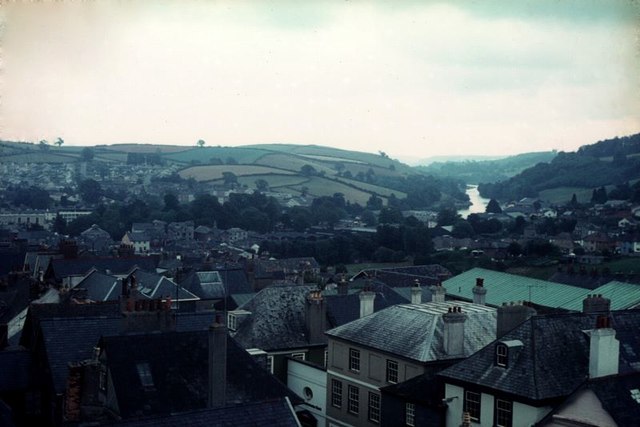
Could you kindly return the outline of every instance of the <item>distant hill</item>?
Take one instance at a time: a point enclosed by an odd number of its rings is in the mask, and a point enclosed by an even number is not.
[[[507,179],[540,162],[548,162],[558,154],[554,151],[547,152],[538,152],[526,153],[493,160],[475,160],[434,162],[426,166],[420,166],[415,168],[427,174],[431,174],[442,177],[454,177],[462,180],[469,184],[478,184],[482,182],[487,183],[502,181]]]
[[[19,142],[0,141],[0,162],[78,163],[83,160],[83,151],[91,150],[93,162],[140,164],[160,164],[177,166],[179,175],[185,179],[191,178],[202,182],[223,183],[226,173],[232,173],[240,184],[256,188],[259,181],[274,190],[295,195],[306,193],[312,196],[332,196],[336,193],[342,193],[347,201],[365,205],[371,196],[378,196],[385,205],[390,198],[396,203],[398,199],[408,198],[410,207],[425,206],[445,200],[462,201],[466,199],[457,180],[427,177],[421,172],[382,153],[376,154],[345,150],[315,145],[265,144],[234,147],[213,146],[191,147],[147,144],[129,144],[101,145],[93,147],[74,147],[36,144]]]
[[[564,200],[555,200],[556,202],[567,201],[571,198],[571,192],[562,189],[571,189],[574,193],[581,192],[588,194],[592,189],[605,186],[620,185],[635,181],[640,179],[640,133],[631,136],[615,138],[580,147],[577,152],[561,152],[549,162],[541,163],[526,169],[517,175],[500,182],[485,182],[480,184],[478,188],[482,197],[495,198],[501,200],[516,200],[526,197],[539,197],[542,192],[549,194],[564,194]]]
[[[497,156],[465,155],[442,155],[440,156],[433,156],[426,158],[420,159],[413,161],[412,165],[417,166],[428,166],[434,163],[457,162],[477,162],[493,160],[497,160],[505,158],[507,156]]]

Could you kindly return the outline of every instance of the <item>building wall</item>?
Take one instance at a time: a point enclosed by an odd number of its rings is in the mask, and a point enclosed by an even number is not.
[[[445,384],[445,399],[455,398],[448,403],[448,408],[446,414],[446,427],[459,427],[462,421],[464,400],[464,388],[456,385]],[[552,407],[536,407],[513,401],[512,412],[513,410],[513,427],[534,425],[551,411]],[[481,393],[480,425],[485,426],[490,426],[494,425],[494,414],[495,396],[491,394]],[[471,423],[477,426],[478,423]]]
[[[328,349],[327,388],[327,414],[330,418],[350,425],[369,426],[376,426],[380,424],[369,420],[369,392],[380,394],[379,388],[391,384],[386,381],[387,360],[395,360],[398,364],[398,382],[404,381],[424,373],[424,367],[417,363],[391,355],[333,339],[329,339]],[[359,406],[358,414],[351,413],[348,408],[348,395],[349,385],[358,388]],[[332,394],[332,383],[334,379],[342,382],[342,403],[340,408],[333,406],[331,398]],[[349,362],[350,348],[360,351],[360,370],[356,372],[349,369]]]
[[[287,386],[294,392],[305,400],[306,404],[300,407],[311,411],[318,421],[317,427],[326,427],[326,383],[327,379],[326,370],[291,359],[287,359],[288,367]],[[309,398],[309,390],[312,394]]]

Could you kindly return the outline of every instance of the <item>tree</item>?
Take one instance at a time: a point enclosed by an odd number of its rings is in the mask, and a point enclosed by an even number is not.
[[[173,210],[177,210],[180,208],[180,204],[178,199],[174,194],[168,193],[164,195],[164,206],[163,210],[166,211]]]
[[[232,172],[227,172],[222,172],[224,184],[229,186],[232,185],[237,184],[237,176]]]
[[[204,147],[206,143],[203,139],[199,139],[196,144],[198,146],[196,147],[202,148]]]
[[[55,144],[60,148],[64,143],[64,140],[62,138],[58,137],[56,141],[55,140]]]
[[[99,183],[92,179],[86,179],[79,184],[78,191],[82,199],[89,203],[97,203],[102,195],[102,189]]]
[[[368,200],[366,204],[366,208],[370,210],[381,210],[383,207],[383,201],[381,198],[374,194],[372,194]]]
[[[316,170],[313,166],[306,164],[301,167],[300,171],[303,176],[312,176],[317,175],[317,171]]]
[[[255,184],[258,191],[263,192],[268,191],[269,187],[269,186],[268,182],[264,179],[259,179],[255,181]]]
[[[48,141],[44,140],[40,140],[39,143],[39,147],[41,150],[45,150],[45,151],[49,149]]]
[[[94,157],[94,152],[92,148],[86,147],[81,151],[81,156],[80,156],[83,161],[91,161]]]
[[[439,226],[443,226],[452,225],[458,220],[459,216],[455,207],[444,207],[437,213],[437,222]]]
[[[499,204],[496,200],[492,198],[487,205],[485,211],[487,213],[501,214],[502,210]]]

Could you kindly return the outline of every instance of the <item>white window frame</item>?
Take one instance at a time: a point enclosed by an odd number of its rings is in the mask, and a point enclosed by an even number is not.
[[[386,382],[394,384],[398,383],[399,375],[399,365],[397,361],[389,359],[387,359],[386,368]]]
[[[347,385],[348,394],[348,403],[347,408],[348,412],[355,415],[359,414],[359,387],[352,385]]]
[[[269,371],[272,375],[274,371],[273,367],[274,357],[273,355],[267,355],[266,358],[266,367],[268,371]]]
[[[360,372],[360,351],[356,349],[350,348],[349,351],[349,370],[353,372]]]
[[[381,403],[379,394],[373,392],[369,392],[368,405],[368,419],[375,423],[380,423],[380,417]]]
[[[481,393],[470,390],[465,390],[464,399],[463,410],[469,414],[472,421],[479,422],[481,413]],[[474,410],[469,410],[471,406]]]
[[[495,427],[512,427],[513,423],[513,402],[508,400],[500,399],[496,399],[495,404]],[[507,419],[508,423],[500,420],[502,412]],[[505,404],[501,407],[501,403]]]
[[[333,407],[340,408],[342,407],[342,398],[343,386],[342,382],[336,379],[332,379],[331,386],[331,404]]]
[[[412,427],[415,426],[415,404],[407,402],[405,405],[405,424]]]
[[[496,365],[501,367],[505,367],[507,366],[508,358],[508,349],[506,345],[501,343],[500,343],[496,345],[495,351],[495,355]]]
[[[228,329],[231,331],[236,331],[237,327],[237,317],[232,313],[228,313],[227,318]]]
[[[329,353],[327,349],[325,349],[324,352],[324,366],[325,368],[328,367],[328,355]]]

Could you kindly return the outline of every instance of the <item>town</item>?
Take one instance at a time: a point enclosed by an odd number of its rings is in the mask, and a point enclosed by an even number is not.
[[[61,138],[56,147],[43,140],[39,144],[1,142],[0,184],[0,425],[87,426],[254,425],[313,426],[476,426],[635,425],[640,395],[640,185],[637,179],[588,187],[557,197],[484,198],[484,205],[469,205],[469,192],[497,190],[445,177],[434,177],[379,154],[321,152],[317,146],[288,158],[273,145],[260,154],[279,161],[276,171],[268,161],[250,162],[240,148],[197,146],[174,152],[151,146],[65,148]],[[618,160],[637,173],[635,151],[639,134],[625,139],[628,153]],[[554,154],[558,163],[569,154]]]

